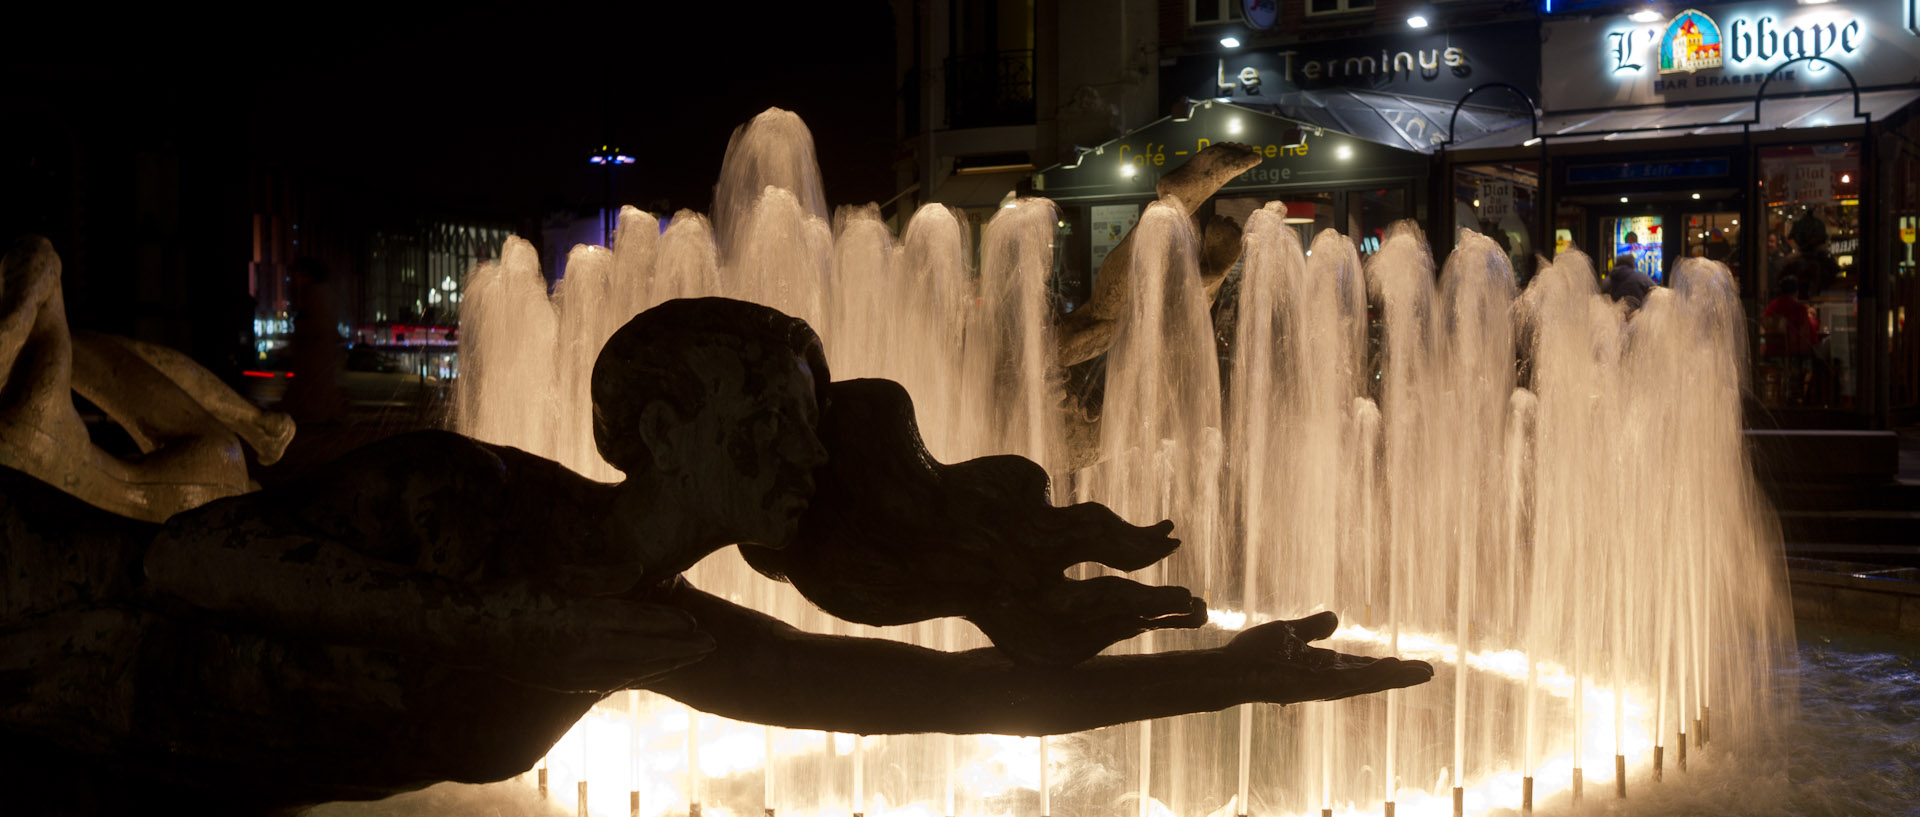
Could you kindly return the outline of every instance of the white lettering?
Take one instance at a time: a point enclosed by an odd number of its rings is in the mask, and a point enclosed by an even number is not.
[[[1459,47],[1449,47],[1445,49],[1444,58],[1446,65],[1450,67],[1457,67],[1463,65],[1466,61],[1464,52]]]
[[[1258,95],[1261,81],[1259,73],[1255,68],[1249,66],[1242,68],[1238,75],[1238,81],[1249,95]]]

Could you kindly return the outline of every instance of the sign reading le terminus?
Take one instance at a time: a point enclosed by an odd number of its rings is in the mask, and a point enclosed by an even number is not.
[[[1342,88],[1369,90],[1451,101],[1478,84],[1500,80],[1531,89],[1538,67],[1537,33],[1531,24],[1522,22],[1458,28],[1430,33],[1409,33],[1294,44],[1275,48],[1183,56],[1161,71],[1161,97],[1166,100],[1224,98],[1250,103],[1276,103],[1289,92]]]

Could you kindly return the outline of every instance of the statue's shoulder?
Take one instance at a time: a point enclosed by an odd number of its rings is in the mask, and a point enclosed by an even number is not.
[[[516,448],[484,442],[458,433],[442,430],[422,430],[400,434],[369,444],[339,459],[335,468],[352,472],[356,478],[378,473],[411,479],[442,477],[503,484],[525,477],[543,477],[548,471],[565,471],[564,467],[553,461]]]

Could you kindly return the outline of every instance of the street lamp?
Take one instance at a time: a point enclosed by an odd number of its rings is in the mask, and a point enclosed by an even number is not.
[[[614,243],[614,233],[616,225],[613,204],[613,171],[616,166],[634,164],[635,160],[632,156],[624,153],[620,148],[603,144],[597,151],[590,155],[589,163],[603,167],[605,171],[605,204],[603,208],[603,228],[605,239],[605,246],[611,249]]]

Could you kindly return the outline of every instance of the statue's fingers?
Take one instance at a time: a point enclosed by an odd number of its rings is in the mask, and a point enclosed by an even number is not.
[[[1310,642],[1324,639],[1332,635],[1338,627],[1338,616],[1330,611],[1324,611],[1305,617],[1287,622],[1294,635],[1301,640]]]
[[[1364,664],[1346,666],[1329,671],[1339,675],[1342,679],[1337,692],[1325,699],[1329,700],[1417,685],[1432,679],[1433,671],[1431,665],[1423,661],[1411,661],[1394,658],[1360,659]],[[1346,659],[1357,658],[1352,656],[1341,656]]]

